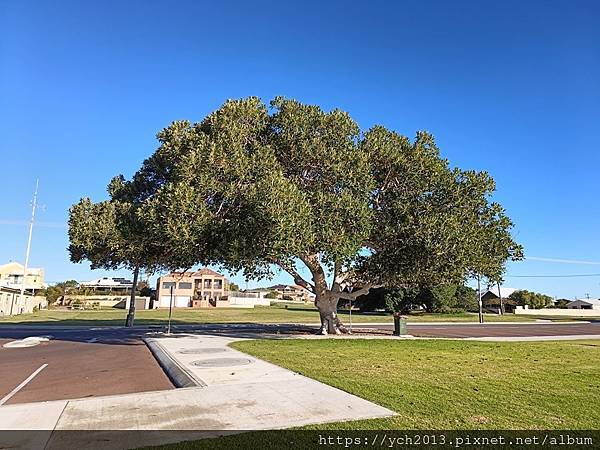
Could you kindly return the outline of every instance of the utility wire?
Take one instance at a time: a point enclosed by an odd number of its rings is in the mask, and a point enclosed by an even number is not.
[[[571,259],[555,258],[544,257],[530,256],[525,256],[525,260],[539,261],[546,262],[562,263],[569,264],[574,264],[595,265],[600,265],[599,261],[575,260]]]
[[[595,273],[597,274],[580,274],[558,275],[506,275],[506,277],[519,278],[560,278],[583,277],[600,277],[600,273]]]

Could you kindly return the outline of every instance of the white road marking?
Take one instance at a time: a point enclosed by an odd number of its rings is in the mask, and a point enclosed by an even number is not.
[[[48,364],[44,364],[41,366],[26,379],[8,394],[0,400],[0,406],[4,404],[5,403],[17,393],[25,386],[38,374],[46,367],[48,366]]]
[[[38,345],[42,342],[46,342],[53,338],[51,336],[41,336],[37,337],[27,337],[20,340],[12,341],[4,344],[3,347],[6,348],[21,348],[30,347]]]

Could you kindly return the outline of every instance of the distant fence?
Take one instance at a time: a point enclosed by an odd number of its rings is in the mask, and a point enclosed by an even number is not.
[[[547,316],[580,317],[600,317],[600,310],[588,309],[570,309],[554,308],[532,309],[526,309],[521,306],[517,306],[514,312],[517,315],[530,315]]]
[[[261,298],[261,294],[254,292],[231,291],[226,291],[224,295],[228,297],[229,298],[233,297],[238,298]]]
[[[270,306],[270,300],[265,298],[249,297],[245,297],[229,295],[228,298],[230,308],[231,307],[248,308],[252,308],[255,306]]]

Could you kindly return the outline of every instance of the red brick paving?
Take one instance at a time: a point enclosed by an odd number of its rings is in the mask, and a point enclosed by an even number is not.
[[[11,340],[3,338],[0,342],[0,398],[4,397],[44,363],[49,364],[33,380],[7,402],[6,404],[55,400],[159,390],[172,389],[172,384],[143,342],[138,340],[126,344],[90,343],[60,340],[51,340],[34,347],[24,348],[3,348],[2,345]]]

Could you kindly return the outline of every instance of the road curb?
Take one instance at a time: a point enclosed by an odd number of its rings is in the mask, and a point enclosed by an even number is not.
[[[142,338],[142,339],[174,385],[178,388],[201,387],[208,386],[205,382],[201,380],[171,357],[167,350],[161,345],[158,339],[154,338]]]

